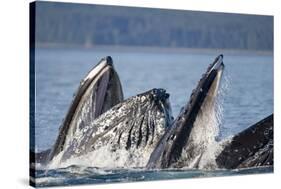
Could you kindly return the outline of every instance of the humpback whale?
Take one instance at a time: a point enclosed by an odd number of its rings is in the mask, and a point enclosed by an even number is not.
[[[111,57],[105,57],[91,70],[81,82],[76,94],[63,122],[60,128],[58,136],[54,146],[49,155],[51,161],[58,153],[62,151],[66,142],[68,138],[74,134],[75,130],[79,128],[80,130],[91,123],[100,115],[109,109],[123,100],[123,93],[121,84],[118,76],[113,66],[113,62]]]
[[[55,166],[63,166],[67,162],[73,160],[77,163],[83,163],[87,159],[87,164],[96,167],[108,167],[113,168],[124,167],[128,168],[139,167],[150,169],[175,168],[187,167],[192,168],[224,168],[228,169],[269,165],[273,165],[273,115],[263,120],[241,132],[233,136],[231,140],[220,142],[216,141],[215,137],[219,130],[219,122],[216,118],[217,96],[224,70],[223,55],[219,55],[207,69],[193,91],[189,99],[177,117],[173,119],[168,93],[163,89],[155,88],[124,100],[122,88],[118,74],[114,68],[112,58],[108,56],[102,59],[86,76],[81,82],[79,87],[59,130],[59,134],[53,147],[45,151],[35,154],[35,162]],[[210,157],[210,148],[216,148]]]
[[[165,133],[159,144],[152,154],[147,165],[148,168],[188,167],[194,168],[198,163],[208,144],[214,135],[209,129],[212,125],[208,124],[210,114],[214,112],[214,105],[224,66],[222,59],[224,58],[220,54],[208,68],[205,74],[204,73],[196,88],[192,93],[189,100],[173,123],[168,132]]]
[[[153,89],[149,91],[130,98],[120,103],[104,113],[88,125],[87,125],[82,128],[77,127],[72,135],[67,135],[66,141],[67,141],[59,156],[59,161],[65,161],[70,158],[73,158],[85,155],[96,157],[91,164],[100,167],[106,167],[110,166],[117,167],[144,167],[151,153],[169,125],[171,121],[170,112],[170,107],[168,99],[169,95],[162,89]]]
[[[241,132],[235,135],[231,140],[231,141],[226,144],[224,148],[217,157],[216,160],[218,167],[230,169],[247,167],[264,166],[273,165],[273,114],[255,124]]]

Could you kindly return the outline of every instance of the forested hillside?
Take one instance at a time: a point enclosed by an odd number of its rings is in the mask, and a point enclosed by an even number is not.
[[[66,3],[36,2],[36,43],[40,45],[57,44],[83,46],[108,45],[141,46],[174,47],[201,48],[218,48],[239,49],[262,50],[272,50],[273,46],[273,17],[268,16],[245,15],[187,11],[140,8],[133,8],[113,6],[107,6]]]

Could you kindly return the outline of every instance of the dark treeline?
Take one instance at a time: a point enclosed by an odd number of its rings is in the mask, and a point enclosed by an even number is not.
[[[215,13],[190,11],[170,10],[142,8],[134,8],[114,6],[88,5],[84,4],[64,3],[42,2],[36,2],[36,40],[37,44],[56,44],[85,46],[106,45],[145,46],[172,47],[203,48],[217,48],[238,49],[261,50],[272,50],[273,46],[273,16],[267,16],[247,15],[235,14]]]

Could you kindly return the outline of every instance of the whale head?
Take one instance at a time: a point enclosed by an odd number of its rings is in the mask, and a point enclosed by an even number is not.
[[[164,89],[153,89],[146,92],[129,98],[111,108],[96,119],[90,124],[86,126],[81,130],[77,128],[72,136],[68,136],[66,143],[59,161],[62,162],[67,162],[69,159],[82,157],[87,159],[88,166],[109,167],[144,167],[147,163],[150,155],[163,135],[167,130],[171,124],[172,120],[170,105],[169,100],[169,96]]]
[[[123,100],[123,93],[121,84],[117,73],[114,68],[112,58],[108,56],[102,59],[101,59],[99,63],[94,67],[90,71],[81,82],[65,117],[61,126],[59,130],[59,134],[51,152],[49,158],[50,160],[63,150],[66,140],[71,136],[72,136],[77,128],[81,129],[88,125],[92,122],[103,113],[109,109]]]
[[[151,153],[150,159],[147,165],[148,168],[164,168],[171,167],[194,166],[203,153],[206,144],[210,137],[208,134],[212,134],[209,125],[207,124],[209,117],[215,110],[214,109],[219,86],[224,68],[223,60],[223,55],[219,55],[212,64],[210,64],[207,70],[202,76],[197,86],[193,91],[188,102],[183,108],[178,116],[174,121],[169,131],[165,133],[165,134],[152,154]],[[202,119],[206,119],[203,122]]]

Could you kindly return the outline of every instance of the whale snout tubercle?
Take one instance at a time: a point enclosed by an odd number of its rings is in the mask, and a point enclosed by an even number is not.
[[[162,88],[158,89],[154,88],[153,90],[152,88],[152,93],[153,99],[157,101],[162,100],[164,101],[165,100],[169,98],[170,94],[168,92],[167,94],[165,89],[160,89]]]

